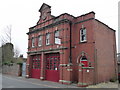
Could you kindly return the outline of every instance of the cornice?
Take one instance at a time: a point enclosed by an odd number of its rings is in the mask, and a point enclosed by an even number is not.
[[[71,21],[67,19],[63,19],[61,20],[56,22],[48,25],[40,28],[38,29],[34,29],[26,34],[28,34],[28,35],[32,33],[33,33],[44,30],[48,28],[49,28],[53,27],[62,23],[67,23],[71,22]]]
[[[31,51],[27,52],[28,54],[41,52],[53,51],[60,50],[68,49],[68,47],[60,47],[60,48],[48,49],[41,50],[35,51]]]

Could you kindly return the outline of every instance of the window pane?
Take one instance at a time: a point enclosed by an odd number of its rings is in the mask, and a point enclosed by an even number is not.
[[[82,35],[82,41],[84,41],[84,35]]]
[[[81,30],[81,35],[83,35],[83,30]]]
[[[59,31],[55,31],[55,44],[61,44],[61,39],[59,39]]]
[[[79,31],[81,32],[80,36],[80,40],[82,41],[86,41],[86,29],[83,29]]]
[[[39,36],[38,39],[38,46],[42,46],[42,36]]]
[[[49,45],[50,43],[50,34],[48,32],[46,35],[46,45]]]
[[[86,29],[83,29],[83,35],[86,35]]]
[[[56,39],[59,35],[59,31],[55,31],[55,37]]]
[[[32,39],[32,47],[36,46],[35,45],[35,41],[33,37]]]

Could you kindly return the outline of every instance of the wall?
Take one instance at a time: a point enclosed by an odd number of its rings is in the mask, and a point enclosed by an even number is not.
[[[96,58],[97,64],[96,62],[97,74],[96,72],[97,79],[97,83],[102,82],[108,81],[115,76],[116,70],[116,46],[115,31],[114,31],[102,23],[96,20],[94,22],[95,39],[96,54]]]
[[[13,66],[3,65],[2,68],[2,73],[4,74],[8,74],[18,76],[19,72],[19,65],[15,64],[11,65]]]
[[[91,66],[94,67],[94,39],[93,24],[93,19],[86,21],[86,19],[94,18],[94,14],[92,13],[93,14],[89,14],[83,17],[83,16],[78,18],[78,19],[75,21],[80,23],[74,24],[72,31],[72,48],[73,46],[72,51],[72,55],[73,65],[74,63],[73,68],[74,66],[73,70],[74,68],[73,73],[73,80],[78,82],[79,78],[83,79],[82,78],[82,76],[78,76],[79,71],[78,66],[78,64],[80,64],[81,53],[84,52],[85,52],[88,60],[88,63],[91,63]],[[86,29],[86,34],[87,32],[86,38],[87,36],[87,41],[85,42],[80,42],[80,31],[82,27],[83,25]],[[84,74],[83,76],[84,76],[83,78],[90,81],[88,82],[89,84],[93,83],[93,77],[94,77],[93,75],[94,71],[91,72],[91,70],[89,74],[85,72],[87,71],[85,70],[83,70]],[[79,19],[82,21],[83,21],[85,22],[80,22]]]

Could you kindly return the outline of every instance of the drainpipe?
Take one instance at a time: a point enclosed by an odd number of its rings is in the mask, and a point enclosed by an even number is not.
[[[69,63],[72,63],[72,22],[71,21],[69,22],[70,28],[70,54],[69,59]]]

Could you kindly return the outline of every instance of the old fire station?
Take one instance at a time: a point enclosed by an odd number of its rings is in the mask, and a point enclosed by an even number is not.
[[[90,12],[77,17],[75,17],[67,13],[64,13],[58,16],[55,16],[51,15],[51,6],[48,5],[44,3],[43,4],[39,10],[40,14],[40,18],[35,26],[29,28],[28,37],[28,53],[26,77],[39,79],[62,83],[63,84],[70,84],[73,82],[77,83],[78,86],[86,86],[92,84],[109,81],[110,80],[115,77],[116,77],[117,67],[116,69],[117,64],[116,59],[116,45],[115,30],[114,30],[105,24],[95,18],[95,14],[94,12]]]

